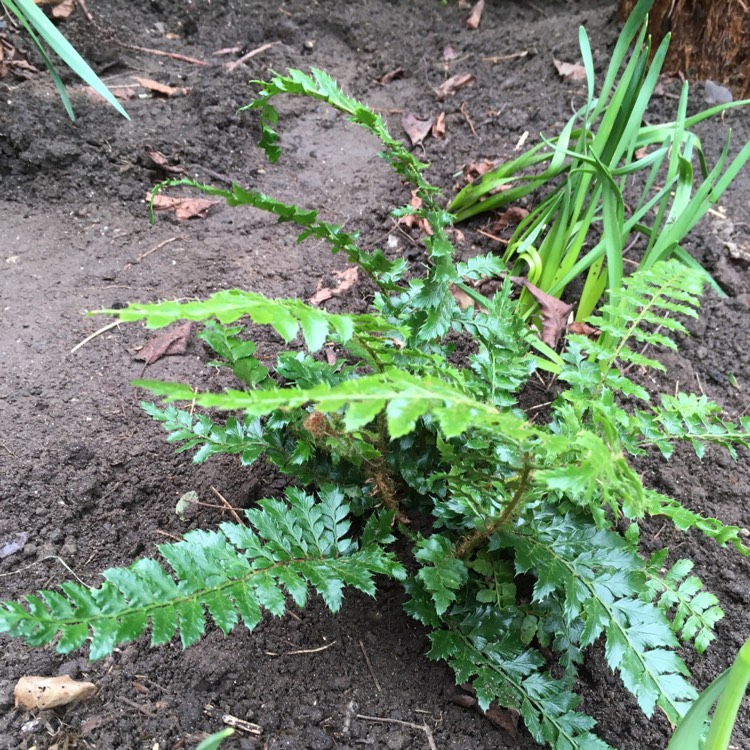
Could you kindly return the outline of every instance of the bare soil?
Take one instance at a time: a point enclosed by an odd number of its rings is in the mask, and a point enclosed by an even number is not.
[[[201,180],[232,181],[320,210],[325,218],[362,231],[365,247],[385,246],[389,239],[409,255],[419,250],[388,214],[409,199],[408,191],[376,156],[377,144],[322,106],[298,100],[284,102],[281,124],[283,156],[271,167],[257,148],[256,117],[236,111],[253,96],[247,81],[295,66],[325,68],[350,93],[384,112],[397,135],[404,110],[425,117],[446,112],[446,138],[425,140],[422,156],[431,164],[430,179],[451,195],[466,162],[510,157],[522,135],[554,134],[583,99],[580,84],[559,80],[552,60],[578,61],[576,27],[586,25],[600,73],[619,30],[613,2],[489,0],[479,30],[465,28],[466,11],[430,0],[240,2],[236,0],[87,0],[94,24],[78,8],[62,29],[111,86],[132,86],[129,123],[70,81],[78,120],[69,122],[46,75],[0,81],[0,418],[0,549],[20,548],[0,561],[0,598],[7,599],[75,577],[95,585],[105,567],[128,564],[190,528],[214,526],[224,511],[202,507],[185,522],[175,515],[176,500],[193,489],[206,504],[215,502],[212,486],[238,508],[281,491],[284,482],[263,468],[246,472],[229,456],[198,466],[166,444],[160,429],[140,409],[131,381],[144,370],[133,354],[153,335],[138,325],[114,327],[71,353],[74,347],[109,321],[84,312],[139,301],[203,297],[220,288],[244,288],[276,296],[308,298],[347,263],[312,241],[295,246],[293,230],[256,211],[215,207],[205,219],[147,221],[146,192],[166,175],[145,154],[149,146]],[[97,663],[4,640],[0,678],[0,748],[193,748],[204,735],[221,728],[223,712],[260,725],[260,736],[238,732],[230,748],[428,748],[427,734],[397,721],[429,726],[438,750],[536,747],[523,729],[514,739],[478,713],[452,703],[453,678],[446,666],[426,660],[427,639],[421,627],[403,614],[400,590],[385,583],[377,600],[350,594],[339,617],[331,617],[319,601],[280,620],[267,619],[252,635],[239,628],[226,639],[215,630],[184,654],[176,643],[154,651],[144,638]],[[734,419],[750,407],[748,316],[750,221],[750,173],[746,169],[687,245],[714,273],[729,297],[706,297],[703,315],[654,388],[706,392]],[[702,687],[727,665],[750,632],[749,562],[700,538],[654,522],[651,543],[695,559],[698,573],[727,610],[716,643],[703,659],[686,654]],[[668,463],[655,458],[642,465],[648,481],[696,510],[749,527],[750,467],[745,452],[736,463],[714,450],[701,462],[685,450]],[[584,710],[596,716],[602,738],[622,750],[665,747],[668,730],[664,717],[644,718],[595,648],[581,678]],[[31,716],[13,708],[12,687],[21,675],[61,673],[88,679],[99,686],[95,698],[63,710]],[[149,377],[184,380],[206,389],[223,386],[200,342],[192,339],[185,355],[164,358],[148,368]],[[750,138],[750,111],[735,111],[701,129],[705,151],[713,161],[733,129],[733,153]],[[438,103],[433,89],[455,73],[473,73],[477,83]],[[328,309],[362,309],[369,290],[360,285],[326,304]],[[485,219],[462,228],[466,254],[493,246],[481,233]],[[137,76],[188,89],[186,95],[151,96],[133,80]],[[671,118],[679,83],[666,81],[652,118]],[[133,49],[123,44],[183,54],[210,63],[200,65]],[[223,64],[272,41],[277,43],[230,72]],[[743,712],[734,746],[750,748],[750,717]],[[274,335],[259,331],[259,351],[270,358],[280,345]],[[385,85],[379,79],[398,67],[404,74]],[[702,107],[702,86],[696,85],[692,111]],[[448,44],[458,56],[447,64],[443,58]],[[240,51],[220,57],[216,51],[232,47]]]

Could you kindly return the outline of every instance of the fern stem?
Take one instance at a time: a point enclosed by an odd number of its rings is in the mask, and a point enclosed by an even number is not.
[[[485,541],[498,529],[508,522],[511,517],[515,514],[522,501],[528,485],[531,472],[531,464],[525,462],[519,478],[519,483],[513,497],[496,521],[492,522],[484,530],[478,529],[459,540],[454,549],[454,558],[466,558],[479,546]]]

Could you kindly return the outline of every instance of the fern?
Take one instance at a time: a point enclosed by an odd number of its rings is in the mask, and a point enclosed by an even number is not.
[[[382,546],[392,541],[388,515],[373,515],[361,535],[361,546],[349,536],[349,509],[341,492],[330,488],[321,490],[319,501],[299,490],[289,489],[286,502],[265,500],[247,514],[251,526],[223,523],[218,532],[194,531],[185,535],[184,541],[160,546],[160,552],[171,568],[171,573],[153,559],[141,559],[129,568],[114,568],[104,571],[105,582],[97,589],[70,582],[62,583],[61,591],[43,591],[25,598],[26,606],[5,602],[0,610],[0,629],[33,645],[42,645],[58,638],[56,649],[65,654],[89,642],[90,658],[102,658],[119,645],[136,639],[150,628],[152,646],[166,643],[179,633],[184,648],[196,642],[206,630],[206,611],[225,635],[241,620],[251,630],[260,622],[263,609],[278,617],[285,613],[287,595],[301,608],[307,601],[309,588],[316,590],[333,613],[341,607],[344,586],[349,586],[374,596],[374,575],[385,575],[401,580],[405,575],[403,567]]]
[[[665,573],[661,569],[668,551],[663,550],[654,554],[649,562],[649,578],[643,598],[654,601],[663,612],[672,614],[672,628],[684,643],[694,641],[696,651],[702,654],[714,638],[713,628],[724,614],[715,595],[705,590],[701,581],[697,576],[690,574],[694,567],[694,562],[685,559],[679,560]]]
[[[682,318],[696,315],[701,275],[673,260],[641,270],[612,292],[592,323],[603,332],[597,341],[570,335],[561,356],[538,342],[524,320],[508,279],[491,299],[478,292],[476,283],[505,273],[498,259],[483,255],[456,263],[437,189],[426,183],[423,164],[389,133],[380,117],[342,92],[324,72],[275,75],[248,107],[261,113],[261,144],[273,161],[280,155],[273,97],[294,93],[327,103],[382,140],[385,160],[417,191],[423,207],[402,209],[428,221],[433,234],[423,240],[424,262],[418,267],[359,249],[357,235],[321,220],[315,210],[289,205],[235,185],[230,190],[173,181],[224,197],[230,205],[260,208],[325,242],[370,273],[378,288],[370,315],[334,315],[296,300],[272,300],[256,293],[225,290],[202,302],[135,304],[109,314],[157,328],[184,319],[203,322],[201,337],[217,355],[210,365],[230,368],[242,387],[219,393],[197,392],[187,384],[139,381],[135,384],[165,401],[190,403],[190,409],[144,403],[144,410],[167,430],[167,439],[202,462],[219,453],[235,454],[245,466],[263,457],[303,487],[318,486],[318,499],[292,486],[285,501],[264,500],[246,513],[249,526],[222,524],[217,531],[189,532],[183,541],[160,547],[164,563],[144,558],[128,568],[105,571],[102,585],[92,589],[73,583],[0,605],[0,630],[40,646],[57,640],[57,650],[70,651],[89,642],[93,658],[149,631],[154,646],[179,636],[186,647],[202,636],[210,619],[225,633],[241,621],[253,629],[265,611],[281,616],[289,601],[303,607],[312,589],[336,612],[347,585],[373,595],[377,575],[405,581],[408,613],[429,629],[430,657],[447,661],[460,683],[471,680],[482,708],[495,703],[518,710],[533,738],[558,750],[604,750],[608,746],[593,734],[594,720],[579,711],[575,687],[589,647],[602,642],[606,659],[647,715],[658,707],[675,723],[696,695],[678,650],[689,642],[701,653],[710,642],[722,609],[683,560],[664,570],[665,551],[646,559],[640,548],[639,523],[650,515],[666,518],[680,531],[694,530],[747,556],[740,529],[700,515],[646,486],[631,459],[654,446],[668,459],[676,442],[690,442],[700,457],[706,445],[735,452],[750,447],[750,418],[733,423],[708,399],[687,394],[661,397],[654,406],[647,391],[630,377],[631,368],[662,368],[653,349],[676,347],[675,336],[686,333]],[[537,366],[559,373],[559,392],[553,403],[526,413],[517,405]],[[296,351],[281,352],[273,364],[258,360],[246,323],[269,326]],[[462,289],[477,305],[462,310],[450,289]],[[319,354],[327,342],[337,345],[334,364]]]

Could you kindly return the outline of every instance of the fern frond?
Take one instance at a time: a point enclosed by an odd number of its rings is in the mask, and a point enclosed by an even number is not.
[[[247,514],[251,527],[224,523],[217,532],[193,531],[185,535],[184,541],[160,546],[160,552],[172,569],[171,573],[153,559],[141,559],[128,568],[111,568],[103,573],[105,581],[98,589],[71,582],[62,583],[61,591],[44,591],[25,597],[25,607],[15,602],[0,603],[0,629],[37,647],[57,640],[56,649],[63,654],[80,647],[90,638],[90,657],[95,660],[109,654],[117,645],[136,639],[150,628],[152,646],[168,642],[179,632],[184,648],[196,642],[206,631],[206,611],[223,633],[229,633],[240,620],[251,630],[259,623],[263,609],[278,617],[285,612],[287,594],[300,607],[306,602],[310,586],[319,593],[331,611],[339,610],[345,585],[374,596],[373,575],[385,575],[401,580],[406,576],[403,567],[382,547],[394,539],[382,514],[372,516],[362,534],[368,543],[360,547],[349,535],[349,509],[340,490],[324,488],[318,501],[299,490],[287,490],[287,502],[265,500]]]
[[[643,596],[644,600],[652,601],[664,612],[671,615],[673,632],[678,635],[683,643],[694,641],[695,651],[701,655],[715,638],[714,626],[724,615],[717,597],[704,589],[702,581],[696,576],[690,574],[694,566],[693,561],[685,559],[679,560],[666,572],[662,572],[661,568],[666,558],[668,550],[663,550],[654,554],[649,562],[647,588]]]
[[[414,618],[433,629],[428,635],[433,646],[427,655],[432,659],[445,660],[455,673],[456,682],[460,684],[471,681],[481,708],[486,711],[493,701],[502,707],[519,711],[529,732],[538,743],[551,745],[552,750],[612,750],[609,746],[590,731],[596,723],[594,719],[575,710],[580,699],[572,690],[573,679],[554,679],[547,673],[545,660],[537,650],[529,648],[518,637],[520,631],[512,616],[505,617],[490,605],[454,606],[442,617],[437,614],[434,594],[419,577],[407,580],[406,588],[411,597],[404,608]]]
[[[689,671],[675,651],[679,644],[664,613],[654,605],[639,599],[644,586],[645,564],[620,534],[595,528],[585,518],[575,515],[560,516],[556,511],[533,509],[536,531],[533,536],[524,534],[525,525],[498,531],[490,545],[514,551],[517,573],[534,573],[536,577],[532,600],[541,602],[551,596],[561,602],[564,620],[571,622],[580,619],[584,623],[579,646],[586,647],[605,634],[605,654],[610,667],[619,672],[624,684],[635,697],[644,713],[650,717],[656,705],[662,708],[671,722],[677,722],[697,693],[686,680]]]
[[[721,407],[703,395],[680,393],[675,396],[662,394],[660,407],[654,407],[651,412],[637,412],[636,417],[640,423],[640,428],[649,443],[657,443],[667,457],[671,451],[670,442],[675,441],[686,441],[690,443],[699,458],[703,458],[707,444],[717,445],[726,449],[733,458],[737,459],[736,446],[750,448],[750,434],[747,430],[748,425],[747,420],[738,424],[721,419]]]
[[[319,219],[317,210],[300,208],[292,204],[286,204],[257,191],[243,188],[234,183],[228,190],[187,178],[164,180],[151,191],[154,197],[161,191],[169,187],[185,186],[198,190],[206,194],[223,198],[229,206],[250,206],[267,212],[277,216],[279,222],[291,222],[303,228],[296,241],[301,242],[310,237],[326,242],[330,246],[332,253],[344,252],[350,262],[357,264],[373,277],[383,291],[394,291],[398,288],[396,284],[402,277],[408,265],[402,257],[392,261],[387,258],[381,250],[367,252],[358,247],[359,233],[347,233],[338,225],[328,223]]]
[[[590,322],[604,333],[605,349],[594,349],[604,371],[611,369],[615,361],[619,361],[663,370],[663,364],[630,348],[635,343],[645,346],[658,346],[676,350],[676,346],[670,334],[686,332],[685,326],[674,315],[697,317],[704,274],[674,259],[653,265],[632,275],[620,290],[611,290],[608,303],[602,306],[601,315],[590,318]]]
[[[240,454],[242,465],[251,465],[265,450],[267,445],[260,419],[247,418],[241,421],[234,417],[229,417],[224,425],[217,424],[206,415],[178,409],[172,406],[162,409],[151,403],[141,401],[140,406],[156,421],[162,423],[168,434],[167,443],[181,443],[177,453],[199,448],[193,457],[194,463],[203,463],[213,455],[224,453],[229,454]]]
[[[191,302],[166,301],[158,303],[132,303],[122,309],[96,311],[114,316],[125,322],[144,320],[149,328],[163,327],[180,320],[202,321],[214,318],[223,324],[232,323],[246,315],[256,324],[269,325],[288,343],[296,338],[300,330],[310,351],[318,351],[330,336],[335,335],[340,343],[347,343],[356,332],[364,334],[372,333],[399,336],[400,332],[381,318],[369,315],[352,316],[329,313],[306,304],[299,299],[275,300],[258,293],[228,290],[215,294],[203,301]]]
[[[694,528],[723,546],[728,543],[744,556],[750,556],[750,549],[741,539],[747,534],[743,529],[732,525],[726,525],[717,519],[703,516],[686,508],[675,500],[652,490],[647,490],[645,496],[647,512],[653,516],[664,516],[670,519],[678,530],[685,531]]]
[[[650,347],[655,346],[676,350],[673,334],[686,332],[685,326],[674,315],[696,317],[704,278],[702,273],[675,260],[668,260],[638,271],[627,279],[619,290],[611,290],[608,301],[601,309],[601,315],[589,317],[588,322],[603,332],[598,341],[593,342],[581,335],[570,335],[568,351],[562,355],[565,362],[560,378],[586,394],[596,394],[603,386],[648,401],[647,392],[626,377],[618,367],[617,363],[664,370],[664,366],[657,360],[643,353]],[[593,377],[594,365],[600,370],[598,378]],[[642,348],[638,351],[633,348],[636,344]]]
[[[581,700],[572,690],[572,681],[565,679],[555,679],[544,669],[545,661],[541,654],[533,649],[519,650],[502,643],[487,643],[483,637],[474,638],[438,631],[429,635],[433,646],[428,655],[432,658],[444,658],[455,672],[458,684],[471,680],[480,706],[486,711],[494,699],[501,706],[518,709],[526,727],[536,742],[547,744],[554,750],[611,750],[609,745],[591,732],[596,723],[593,718],[575,710]]]
[[[231,390],[221,393],[196,393],[187,385],[154,381],[134,381],[135,385],[145,388],[168,401],[180,400],[194,402],[199,405],[227,410],[244,410],[249,417],[263,416],[277,410],[286,410],[312,405],[324,413],[345,410],[344,425],[348,431],[354,431],[366,425],[384,410],[388,431],[392,439],[413,432],[418,420],[428,414],[432,415],[446,437],[456,437],[471,428],[500,430],[508,442],[520,444],[539,434],[520,414],[502,410],[474,398],[462,390],[435,377],[420,377],[394,369],[385,372],[346,381],[334,386],[324,384],[310,389],[280,388],[247,392]]]
[[[428,185],[420,175],[427,165],[417,160],[401,141],[393,138],[380,115],[345,94],[328,74],[318,68],[311,68],[310,74],[291,68],[286,76],[276,74],[268,81],[252,81],[261,88],[256,98],[242,109],[249,110],[261,110],[261,139],[259,145],[273,164],[280,156],[279,137],[273,127],[278,121],[278,113],[270,103],[273,97],[283,94],[300,95],[326,103],[349,116],[350,121],[362,127],[379,139],[386,149],[382,156],[400,176],[420,188],[420,196],[434,212],[440,210],[431,197],[439,190]],[[444,212],[447,217],[444,226],[450,221],[448,214]]]

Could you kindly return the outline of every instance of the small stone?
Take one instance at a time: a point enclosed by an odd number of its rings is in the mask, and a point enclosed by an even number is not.
[[[37,718],[26,722],[21,726],[21,732],[25,734],[31,734],[39,730],[42,726],[42,721]]]

